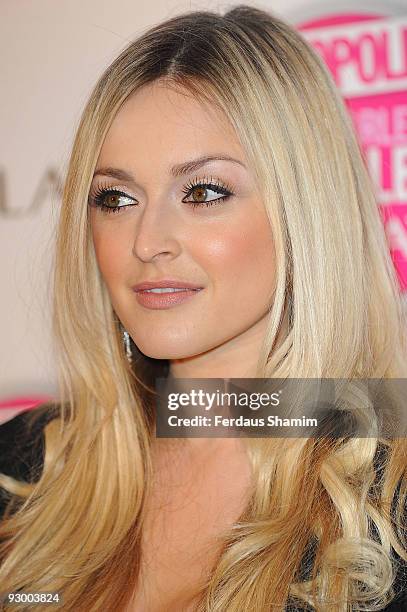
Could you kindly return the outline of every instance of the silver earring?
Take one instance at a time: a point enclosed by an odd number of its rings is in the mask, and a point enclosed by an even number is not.
[[[126,354],[127,359],[131,365],[132,362],[132,352],[130,342],[130,338],[129,333],[125,330],[123,330],[123,341],[124,347]]]

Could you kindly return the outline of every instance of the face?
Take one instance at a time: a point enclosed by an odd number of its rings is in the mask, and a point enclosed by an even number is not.
[[[275,257],[270,225],[243,150],[232,127],[218,109],[209,108],[180,90],[174,91],[158,81],[141,88],[125,102],[114,119],[102,147],[91,186],[89,205],[91,227],[97,261],[116,314],[142,353],[156,359],[183,360],[220,355],[223,359],[242,358],[239,348],[248,348],[264,334],[267,312],[271,304],[275,276],[274,263]],[[201,290],[171,294],[163,308],[156,302],[148,306],[132,288],[140,282],[172,279],[196,285]],[[181,165],[204,157],[214,158],[189,168]],[[147,299],[156,300],[166,298],[149,293]],[[177,295],[186,298],[176,303],[169,303]]]

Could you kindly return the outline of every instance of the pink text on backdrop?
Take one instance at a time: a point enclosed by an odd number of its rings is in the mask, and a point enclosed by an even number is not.
[[[344,14],[332,16],[331,21],[325,17],[319,22],[315,19],[309,24],[302,24],[299,28],[304,36],[323,58],[344,98],[352,118],[366,164],[375,185],[379,208],[384,224],[391,254],[398,274],[401,291],[407,291],[407,17],[388,18],[376,15],[348,15]]]

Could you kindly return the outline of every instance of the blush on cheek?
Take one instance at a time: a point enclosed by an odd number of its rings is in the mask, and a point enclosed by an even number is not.
[[[217,264],[231,270],[235,268],[245,267],[250,266],[252,273],[255,269],[252,265],[257,265],[261,262],[270,264],[274,259],[273,255],[274,251],[272,238],[269,230],[265,231],[264,224],[249,225],[247,228],[247,222],[231,229],[226,228],[222,231],[219,231],[219,237],[215,239],[201,236],[201,241],[205,244],[208,255],[208,261],[216,258]]]
[[[107,285],[110,285],[115,279],[119,279],[126,261],[125,249],[124,244],[106,235],[102,232],[94,232],[94,247],[97,260],[100,271]]]
[[[218,251],[218,264],[228,276],[228,280],[233,282],[235,295],[244,294],[244,300],[248,306],[248,301],[257,302],[259,308],[263,308],[269,301],[273,291],[275,280],[275,253],[274,244],[268,223],[262,217],[262,222],[253,224],[239,232],[235,232],[225,237],[223,252]],[[252,307],[256,307],[253,302]]]
[[[201,235],[199,239],[196,244],[206,245],[205,249],[209,258],[216,258],[219,264],[225,263],[232,266],[236,264],[237,260],[243,259],[247,259],[249,249],[251,245],[247,235],[242,228],[237,227],[231,228],[218,228],[217,237]]]

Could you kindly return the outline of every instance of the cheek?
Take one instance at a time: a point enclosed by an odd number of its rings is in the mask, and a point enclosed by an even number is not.
[[[275,251],[268,219],[261,216],[232,226],[228,224],[216,237],[201,235],[201,244],[205,246],[204,257],[206,261],[201,261],[202,265],[207,271],[214,284],[215,291],[220,292],[228,299],[234,300],[243,309],[245,304],[250,307],[255,304],[262,308],[265,302],[269,302],[274,287],[275,275]]]
[[[116,281],[120,281],[123,276],[125,263],[128,257],[128,245],[124,239],[122,233],[115,231],[113,227],[105,228],[102,224],[94,223],[92,226],[93,243],[98,264],[102,275],[107,285],[111,287]]]

